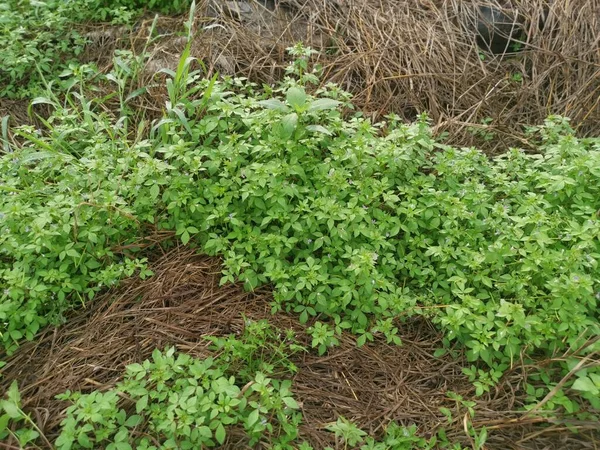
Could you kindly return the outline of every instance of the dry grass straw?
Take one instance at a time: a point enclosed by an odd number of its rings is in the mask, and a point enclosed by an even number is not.
[[[309,347],[309,339],[296,317],[283,314],[272,316],[269,311],[270,294],[266,291],[247,293],[235,285],[219,287],[220,263],[217,259],[198,256],[192,250],[180,248],[164,255],[153,264],[154,277],[144,281],[133,278],[95,301],[90,309],[77,312],[61,328],[45,330],[34,342],[23,345],[2,370],[0,391],[6,390],[13,379],[18,381],[25,409],[31,413],[50,441],[55,437],[66,405],[53,397],[67,390],[88,392],[95,389],[103,390],[114,386],[123,374],[126,365],[149,358],[153,349],[173,345],[180,351],[202,358],[210,354],[204,336],[238,334],[243,330],[245,317],[252,320],[266,319],[278,329],[294,329],[301,342]],[[461,371],[464,360],[432,356],[435,349],[441,346],[441,337],[426,321],[418,319],[401,325],[402,346],[391,346],[380,340],[356,349],[355,338],[349,335],[342,336],[340,345],[322,357],[313,352],[293,356],[299,372],[293,379],[293,390],[305,416],[300,435],[318,449],[335,445],[334,436],[323,427],[343,415],[374,435],[380,435],[388,422],[394,420],[405,425],[417,424],[420,434],[430,435],[445,426],[451,438],[470,445],[464,430],[464,409],[458,411],[454,402],[446,397],[447,391],[453,391],[477,402],[476,427],[490,427],[489,449],[529,448],[564,449],[586,448],[594,440],[584,432],[589,425],[573,423],[585,433],[576,436],[536,415],[527,417],[516,411],[525,398],[516,387],[521,375],[507,378],[492,395],[475,398],[473,388]],[[225,448],[247,448],[240,429],[232,433]],[[454,421],[449,425],[438,408],[444,406],[454,411]]]
[[[449,132],[449,142],[458,145],[484,144],[489,151],[504,150],[512,145],[529,146],[523,126],[540,124],[551,113],[570,117],[581,136],[600,135],[600,0],[556,1],[549,7],[548,0],[508,1],[521,16],[529,35],[520,53],[503,57],[486,54],[482,62],[474,33],[463,26],[473,22],[472,1],[454,0],[287,0],[273,13],[255,5],[260,12],[247,19],[206,18],[199,28],[212,24],[213,28],[198,34],[194,55],[222,73],[247,76],[254,80],[271,83],[280,78],[287,59],[285,48],[300,40],[321,52],[318,60],[324,67],[324,81],[334,81],[355,95],[354,102],[365,114],[377,119],[392,111],[409,121],[419,113],[428,111],[437,132]],[[490,143],[473,132],[477,129],[494,132],[494,138]],[[544,28],[540,24],[545,13],[547,17]],[[481,125],[485,119],[492,121],[488,126]],[[478,3],[495,4],[492,0]]]
[[[396,113],[406,120],[414,120],[419,113],[428,112],[437,135],[448,132],[447,143],[460,146],[477,146],[491,153],[501,152],[512,146],[534,149],[524,128],[541,124],[549,114],[568,116],[580,136],[600,136],[600,0],[503,0],[504,11],[517,11],[527,35],[522,51],[512,55],[496,56],[481,51],[475,42],[473,4],[499,5],[497,0],[279,0],[276,10],[266,9],[259,0],[244,1],[254,12],[238,14],[210,5],[227,3],[198,0],[196,32],[192,55],[205,63],[210,75],[216,71],[224,75],[244,76],[259,82],[274,83],[281,79],[284,69],[291,59],[285,50],[300,40],[321,52],[315,60],[323,66],[323,83],[334,81],[354,94],[354,103],[364,114],[377,120],[389,113]],[[182,35],[184,17],[159,19],[158,32],[164,36],[151,46],[145,74],[130,89],[149,86],[149,94],[136,98],[132,104],[145,112],[148,120],[160,117],[166,100],[164,85],[154,75],[161,67],[175,68],[184,43]],[[96,61],[104,72],[110,70],[114,48],[129,48],[139,52],[144,46],[152,17],[148,17],[130,32],[123,28],[91,26],[85,33],[91,41],[85,53],[86,61]],[[0,108],[21,118],[24,102],[5,102]]]

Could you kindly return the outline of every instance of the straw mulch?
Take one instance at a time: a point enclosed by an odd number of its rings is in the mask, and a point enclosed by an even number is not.
[[[221,263],[216,259],[197,255],[193,250],[180,247],[162,256],[152,265],[156,276],[144,281],[133,278],[95,301],[90,309],[77,312],[61,328],[45,330],[34,342],[23,345],[2,370],[0,391],[7,389],[12,380],[18,380],[24,406],[51,442],[56,435],[66,404],[53,398],[66,390],[88,392],[95,389],[109,389],[120,379],[126,365],[149,358],[153,349],[173,345],[180,351],[201,358],[211,354],[204,336],[240,333],[246,320],[268,319],[272,325],[281,329],[294,329],[301,342],[310,347],[304,326],[294,316],[270,314],[270,295],[267,291],[248,293],[236,285],[218,287]],[[588,435],[589,424],[579,424],[582,434],[574,435],[536,415],[527,417],[516,411],[523,402],[523,394],[517,391],[518,377],[506,379],[492,395],[476,398],[472,386],[461,372],[465,360],[432,356],[435,349],[441,346],[441,336],[425,321],[420,319],[401,324],[402,346],[390,346],[381,340],[357,349],[353,336],[343,335],[340,345],[322,357],[313,352],[293,356],[300,372],[293,378],[293,390],[302,407],[304,419],[300,434],[317,449],[336,445],[333,434],[323,428],[340,415],[352,420],[373,435],[379,435],[390,420],[406,425],[417,424],[420,435],[431,435],[441,427],[446,427],[450,437],[468,445],[472,444],[464,431],[464,410],[458,414],[455,403],[446,397],[446,392],[453,391],[477,402],[475,427],[487,426],[490,431],[488,449],[566,449],[593,448],[593,436]],[[239,431],[231,433],[225,448],[247,448]],[[455,412],[455,421],[448,426],[438,408],[444,406]]]

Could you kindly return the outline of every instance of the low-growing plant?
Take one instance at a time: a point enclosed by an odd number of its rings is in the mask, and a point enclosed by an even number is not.
[[[10,438],[22,448],[27,448],[39,438],[44,439],[46,444],[51,445],[47,440],[39,428],[29,415],[22,410],[20,393],[19,392],[17,382],[13,381],[4,398],[0,398],[0,441],[7,442]]]
[[[228,366],[221,361],[210,358],[199,360],[182,353],[176,354],[173,347],[162,352],[155,349],[151,358],[140,364],[127,365],[124,379],[113,388],[105,392],[96,391],[86,394],[69,392],[58,397],[72,402],[61,425],[61,433],[55,442],[57,450],[92,448],[149,450],[170,448],[187,449],[211,448],[224,443],[231,428],[237,426],[245,431],[250,447],[264,438],[283,448],[296,439],[301,416],[297,411],[298,406],[290,390],[291,382],[268,378],[261,372],[254,373],[248,382],[240,385],[240,380],[227,374]]]
[[[42,1],[8,0],[0,4],[0,46],[3,50],[0,54],[0,97],[16,98],[21,97],[32,97],[40,93],[43,89],[37,70],[41,73],[58,75],[68,61],[82,52],[86,40],[72,26],[73,16],[77,14],[77,8],[73,8],[73,1],[56,0]]]
[[[327,352],[328,348],[335,346],[339,344],[339,340],[336,336],[335,330],[331,329],[328,324],[317,321],[315,324],[307,329],[307,333],[312,336],[312,347],[318,349],[319,355],[323,355]]]
[[[278,376],[286,374],[294,374],[299,370],[290,359],[296,354],[307,350],[297,342],[294,330],[279,330],[274,328],[265,320],[252,321],[246,318],[243,333],[239,336],[232,334],[228,336],[207,336],[206,338],[214,344],[209,348],[218,353],[218,358],[232,368],[233,372],[243,379],[258,371],[272,376]]]
[[[189,0],[48,0],[43,1],[21,0],[6,0],[0,4],[0,46],[3,50],[0,54],[0,97],[16,98],[35,97],[44,91],[44,77],[49,82],[58,81],[61,74],[80,64],[76,59],[84,50],[87,40],[81,30],[81,23],[92,21],[111,22],[115,24],[129,25],[147,11],[154,11],[166,14],[180,14],[188,10],[193,2]],[[61,83],[54,83],[54,90],[59,87]]]
[[[391,116],[386,124],[374,124],[359,115],[345,117],[340,109],[351,109],[347,94],[331,84],[314,91],[309,63],[292,64],[282,84],[263,92],[244,79],[203,79],[198,71],[191,70],[192,59],[185,53],[176,72],[169,73],[170,96],[163,119],[156,123],[149,138],[130,141],[127,136],[115,135],[113,124],[120,119],[97,112],[98,106],[80,99],[56,110],[43,134],[21,127],[23,146],[0,160],[4,197],[0,204],[2,216],[0,284],[4,291],[0,316],[5,346],[25,334],[30,338],[48,312],[72,306],[121,274],[113,247],[132,245],[147,229],[172,230],[184,243],[193,242],[209,254],[223,256],[223,283],[241,280],[249,290],[269,282],[274,289],[273,311],[294,312],[304,324],[311,319],[313,343],[322,353],[343,329],[355,333],[360,346],[380,335],[398,344],[397,320],[419,314],[427,315],[453,340],[464,344],[468,361],[481,365],[474,374],[484,390],[515,362],[577,349],[592,335],[600,333],[598,317],[600,239],[600,142],[596,139],[577,139],[564,118],[552,117],[538,130],[540,154],[530,155],[515,148],[492,160],[475,149],[457,149],[434,142],[425,114],[414,124],[404,124]],[[571,390],[571,380],[564,387],[572,394],[592,385],[582,380]],[[293,50],[304,59],[309,52],[299,46]]]
[[[385,426],[385,432],[379,439],[368,435],[365,431],[361,430],[357,425],[343,417],[339,417],[337,421],[326,425],[326,429],[334,433],[337,439],[341,441],[344,449],[354,448],[361,450],[431,450],[436,449],[459,450],[463,450],[463,446],[459,443],[453,443],[447,439],[443,428],[434,436],[428,439],[417,435],[417,425],[412,425],[407,427],[401,426],[394,422],[391,422]],[[485,439],[477,441],[480,445],[474,445],[474,448],[481,449]],[[330,446],[324,450],[333,450]]]

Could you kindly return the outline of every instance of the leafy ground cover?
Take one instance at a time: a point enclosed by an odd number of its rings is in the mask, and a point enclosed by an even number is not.
[[[159,0],[144,1],[130,0],[53,0],[45,1],[9,0],[0,4],[0,47],[4,48],[0,56],[0,97],[15,98],[35,97],[43,91],[43,83],[53,83],[55,89],[59,89],[63,79],[73,71],[73,67],[78,65],[77,58],[84,49],[87,39],[77,27],[83,23],[91,21],[102,21],[117,24],[131,24],[146,11],[158,11],[164,13],[182,13],[188,10],[190,2],[186,0],[165,1]]]
[[[56,326],[127,276],[152,277],[144,249],[159,241],[165,248],[179,242],[223,259],[222,285],[241,281],[248,291],[267,284],[272,290],[271,313],[294,315],[304,326],[312,351],[325,356],[350,333],[360,348],[379,340],[402,346],[400,329],[416,317],[427,317],[445,336],[437,357],[458,344],[470,364],[462,370],[481,397],[518,368],[552,361],[532,374],[523,387],[528,397],[522,408],[556,421],[598,421],[600,378],[597,365],[600,237],[600,141],[595,138],[578,139],[565,118],[552,115],[543,126],[529,128],[530,142],[537,142],[536,156],[513,148],[493,160],[474,148],[454,148],[434,140],[426,114],[410,125],[391,115],[377,124],[352,111],[351,96],[335,84],[319,84],[320,68],[308,66],[312,51],[300,45],[288,49],[295,59],[277,86],[260,86],[242,78],[206,77],[190,57],[193,8],[187,26],[189,38],[176,70],[164,69],[166,102],[162,119],[150,123],[130,108],[126,88],[140,60],[126,52],[117,53],[112,72],[103,75],[87,67],[96,84],[116,86],[116,99],[92,96],[93,83],[78,70],[64,73],[66,90],[59,96],[50,89],[33,103],[49,105],[54,110],[39,129],[26,125],[9,130],[3,120],[3,154],[0,160],[0,336],[7,357],[46,326]],[[225,425],[241,424],[251,445],[267,439],[274,448],[311,448],[296,441],[301,418],[288,381],[271,365],[254,367],[253,346],[214,336],[214,351],[226,359],[194,359],[184,354],[154,352],[151,358],[127,367],[123,380],[109,390],[61,396],[72,402],[55,445],[59,448],[187,448],[225,442]],[[418,436],[415,429],[393,425],[379,443],[342,417],[328,427],[349,448],[398,448],[396,441],[421,448],[452,444]],[[44,433],[21,408],[17,385],[11,385],[0,422],[0,433],[25,443],[43,439]],[[56,22],[52,30],[66,30],[72,23],[59,3],[47,3],[31,14]],[[482,448],[487,432],[484,426],[479,432],[466,429],[474,447]],[[225,356],[236,351],[246,356],[234,371]],[[159,444],[139,434],[140,424],[152,432]],[[8,88],[25,75],[17,70],[11,73]],[[49,63],[64,50],[50,46]],[[208,374],[204,384],[195,381],[201,372]],[[22,71],[25,59],[11,62]],[[38,59],[39,53],[14,50]],[[60,67],[41,67],[54,74]]]

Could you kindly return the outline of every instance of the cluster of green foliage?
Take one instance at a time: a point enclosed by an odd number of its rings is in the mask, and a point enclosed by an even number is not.
[[[194,449],[212,447],[225,442],[228,427],[242,425],[249,439],[248,444],[252,446],[265,438],[274,445],[282,446],[296,439],[301,416],[297,411],[298,406],[290,391],[291,382],[272,379],[259,371],[245,385],[225,373],[226,365],[212,359],[198,360],[184,354],[174,355],[174,349],[170,348],[166,352],[154,351],[151,360],[127,366],[125,377],[116,387],[106,392],[94,391],[88,394],[67,394],[61,397],[75,403],[67,409],[67,417],[62,423],[62,431],[56,442],[56,449],[104,448],[117,450],[132,449]],[[134,411],[125,407],[121,399],[124,395],[128,403],[135,405]],[[143,435],[137,432],[140,428],[146,431]]]
[[[241,336],[209,337],[215,344],[216,356],[200,360],[169,348],[164,351],[155,350],[150,360],[127,365],[123,379],[112,388],[105,391],[65,393],[56,397],[70,403],[55,441],[51,442],[22,408],[16,381],[11,385],[5,399],[0,399],[0,440],[12,439],[22,447],[37,444],[59,450],[102,448],[109,450],[191,449],[210,448],[223,444],[229,434],[240,443],[251,446],[259,442],[274,450],[314,450],[310,444],[300,441],[298,433],[302,418],[298,404],[291,393],[291,381],[277,378],[276,373],[283,377],[296,371],[289,358],[294,352],[304,350],[298,344],[291,330],[276,330],[263,320],[257,322],[247,321],[247,326]],[[422,450],[443,449],[462,450],[462,445],[449,442],[443,429],[430,439],[417,436],[417,426],[403,427],[391,422],[378,440],[370,436],[353,423],[340,416],[337,421],[326,426],[343,448],[359,448],[363,450]],[[473,417],[473,402],[465,402],[458,396],[454,396],[457,404]],[[479,435],[470,429],[480,449],[485,441],[485,429]],[[282,335],[286,336],[283,345],[290,345],[291,352],[282,352]],[[444,414],[451,420],[452,412],[446,408]]]
[[[243,379],[249,378],[255,373],[260,372],[275,376],[297,373],[298,369],[290,359],[296,354],[306,351],[304,347],[298,344],[294,330],[290,329],[284,331],[276,330],[265,320],[254,321],[246,319],[243,336],[239,338],[232,334],[224,337],[210,336],[205,338],[213,343],[209,348],[220,355],[220,360],[227,364],[230,371]]]
[[[62,61],[66,54],[72,57],[81,54],[85,41],[77,31],[71,28],[74,14],[79,14],[72,1],[54,0],[47,1],[10,0],[0,3],[0,46],[3,50],[0,54],[0,96],[12,98],[30,96],[38,91],[40,82],[35,70],[36,66],[41,73],[59,73],[63,66]]]
[[[148,134],[128,128],[126,117],[113,117],[79,93],[70,93],[65,104],[54,102],[55,112],[42,131],[25,127],[15,130],[24,143],[0,159],[2,197],[0,203],[0,330],[4,346],[10,350],[23,337],[31,339],[40,326],[139,268],[145,273],[143,261],[124,257],[113,249],[137,242],[149,228],[174,230],[183,243],[193,242],[207,253],[224,256],[223,284],[240,278],[249,289],[268,282],[274,287],[273,311],[292,311],[304,322],[312,320],[313,345],[323,354],[344,329],[357,334],[359,346],[379,335],[398,344],[398,318],[427,313],[453,339],[467,346],[469,361],[486,363],[490,370],[468,369],[483,393],[517,360],[580,348],[590,335],[599,333],[598,316],[600,240],[600,144],[598,139],[577,140],[565,119],[555,117],[535,131],[540,138],[538,156],[514,149],[492,161],[476,149],[456,149],[435,143],[424,115],[415,124],[402,124],[392,117],[385,123],[372,124],[358,114],[345,119],[341,107],[351,108],[348,94],[332,84],[316,89],[318,70],[308,71],[309,50],[299,46],[291,50],[298,57],[279,87],[262,89],[242,79],[206,79],[194,68],[187,45],[176,72],[166,71],[169,100],[163,117]],[[577,386],[597,409],[597,375],[592,369]]]
[[[575,350],[600,331],[598,322],[600,235],[600,145],[598,139],[577,140],[565,119],[554,117],[532,132],[540,136],[539,155],[529,155],[515,148],[492,161],[476,149],[456,149],[434,143],[424,117],[413,125],[398,124],[392,116],[387,124],[372,124],[358,116],[344,120],[339,105],[349,106],[346,94],[331,84],[309,96],[306,88],[316,77],[301,64],[289,69],[295,73],[261,101],[252,85],[234,80],[224,84],[182,76],[192,86],[187,93],[185,81],[172,97],[167,118],[157,127],[165,147],[158,150],[179,175],[155,180],[161,186],[159,196],[169,214],[158,226],[176,230],[185,243],[193,237],[208,253],[225,255],[223,283],[243,279],[249,289],[270,282],[276,290],[273,310],[295,311],[303,323],[312,317],[329,319],[312,327],[315,344],[324,352],[343,328],[358,334],[359,345],[382,333],[390,341],[397,340],[394,319],[412,314],[428,314],[447,332],[448,338],[465,344],[469,361],[483,361],[493,370],[489,373],[471,369],[483,392],[510,366],[523,357]],[[194,96],[198,89],[205,94],[199,98]],[[302,57],[304,48],[294,50]]]
[[[145,11],[153,11],[165,14],[181,14],[186,12],[190,9],[191,0],[87,0],[93,2],[88,6],[91,10],[91,18],[94,20],[100,20],[104,21],[110,19],[114,19],[120,11],[125,11],[136,16]]]
[[[77,25],[87,21],[108,21],[121,24],[133,24],[136,19],[147,10],[161,12],[167,14],[181,13],[188,10],[190,0],[43,0],[8,0],[0,3],[0,74],[0,97],[17,98],[34,97],[43,90],[43,78],[58,87],[62,78],[69,74],[68,67],[78,65],[76,58],[85,49],[86,39],[78,29]]]

